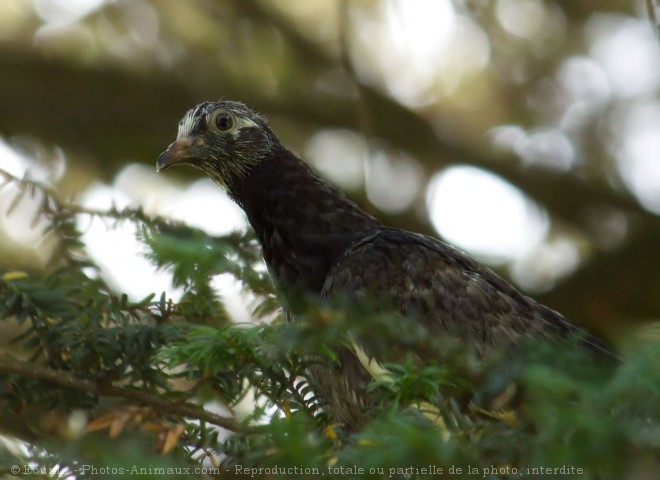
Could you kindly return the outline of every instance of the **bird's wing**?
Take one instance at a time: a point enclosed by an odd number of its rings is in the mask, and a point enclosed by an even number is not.
[[[433,334],[450,334],[462,339],[479,353],[485,353],[496,345],[515,342],[526,336],[557,338],[565,337],[576,330],[563,316],[523,295],[491,270],[459,250],[430,237],[392,228],[382,228],[369,233],[351,246],[333,267],[325,280],[322,295],[330,298],[340,295],[349,295],[359,299],[367,298],[378,307],[392,306],[403,315],[417,319]]]

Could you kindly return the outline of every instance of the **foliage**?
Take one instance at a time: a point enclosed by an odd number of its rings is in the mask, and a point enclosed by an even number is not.
[[[621,364],[600,361],[569,345],[530,344],[515,352],[500,352],[480,362],[464,347],[445,340],[428,338],[396,317],[360,311],[349,304],[311,304],[302,322],[288,323],[277,315],[277,296],[259,259],[259,249],[249,232],[216,237],[164,218],[149,217],[138,209],[94,211],[60,201],[51,189],[28,179],[2,175],[22,193],[43,197],[39,215],[48,222],[44,235],[55,239],[58,248],[45,274],[18,272],[4,259],[0,273],[0,320],[18,332],[0,355],[0,405],[4,414],[0,426],[10,447],[0,453],[0,472],[18,478],[120,478],[141,472],[141,478],[194,478],[250,475],[259,478],[312,478],[321,473],[332,478],[435,478],[443,474],[458,478],[520,478],[535,477],[603,479],[642,478],[659,467],[656,456],[660,443],[660,353],[657,343],[638,349]],[[154,266],[170,270],[184,295],[176,302],[157,292],[136,303],[110,289],[86,254],[75,218],[88,215],[137,224]],[[304,379],[305,369],[314,362],[333,363],[336,347],[352,344],[353,338],[386,352],[397,348],[410,353],[382,366],[387,373],[373,381],[371,387],[378,401],[364,430],[353,434],[327,422],[322,403]],[[210,285],[214,275],[232,273],[254,297],[255,324],[234,324]],[[419,364],[412,353],[422,351],[437,363]]]

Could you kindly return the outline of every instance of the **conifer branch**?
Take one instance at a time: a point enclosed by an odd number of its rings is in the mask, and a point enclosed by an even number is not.
[[[4,357],[0,357],[0,372],[43,381],[62,387],[86,392],[101,396],[117,397],[140,402],[164,412],[183,417],[195,418],[228,430],[236,432],[246,433],[252,429],[230,418],[223,417],[208,411],[200,406],[189,403],[180,403],[167,400],[160,396],[141,390],[117,387],[79,378],[66,371],[56,370],[41,366]]]

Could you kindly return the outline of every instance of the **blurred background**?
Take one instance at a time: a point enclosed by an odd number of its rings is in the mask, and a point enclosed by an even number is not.
[[[282,141],[384,223],[438,236],[487,263],[525,292],[610,337],[619,337],[631,327],[660,318],[660,45],[643,0],[354,0],[217,0],[1,0],[0,5],[0,168],[20,177],[26,175],[55,187],[63,197],[91,208],[142,206],[149,213],[177,218],[216,235],[247,226],[244,216],[219,188],[190,168],[155,174],[156,157],[174,140],[178,121],[187,109],[204,100],[239,99],[266,116]],[[129,222],[114,225],[80,216],[86,247],[114,288],[135,299],[164,290],[176,298],[168,272],[154,272]],[[0,191],[0,266],[4,269],[43,273],[54,247],[35,216],[40,199],[27,196],[6,216],[14,192],[9,184]],[[249,318],[248,304],[233,279],[218,277],[216,287],[237,319]]]

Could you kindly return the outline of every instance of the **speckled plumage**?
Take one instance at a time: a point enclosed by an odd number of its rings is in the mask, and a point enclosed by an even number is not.
[[[392,305],[400,314],[412,316],[434,335],[452,335],[463,340],[479,354],[485,354],[494,346],[515,343],[524,336],[563,338],[578,330],[561,315],[523,295],[491,270],[460,251],[434,238],[383,225],[318,176],[307,164],[282,145],[264,119],[239,102],[205,102],[189,111],[180,124],[178,139],[158,159],[158,169],[177,164],[187,164],[202,170],[225,189],[244,210],[262,245],[265,260],[276,282],[285,290],[296,289],[326,297],[348,294],[360,299],[369,296],[373,304]],[[310,372],[311,380],[330,403],[330,412],[336,420],[353,429],[365,419],[362,410],[367,397],[366,386],[371,378],[350,349],[339,351],[337,368],[316,367]],[[232,128],[225,130],[216,125],[219,114],[232,117]],[[606,349],[598,340],[592,340],[594,347]]]

